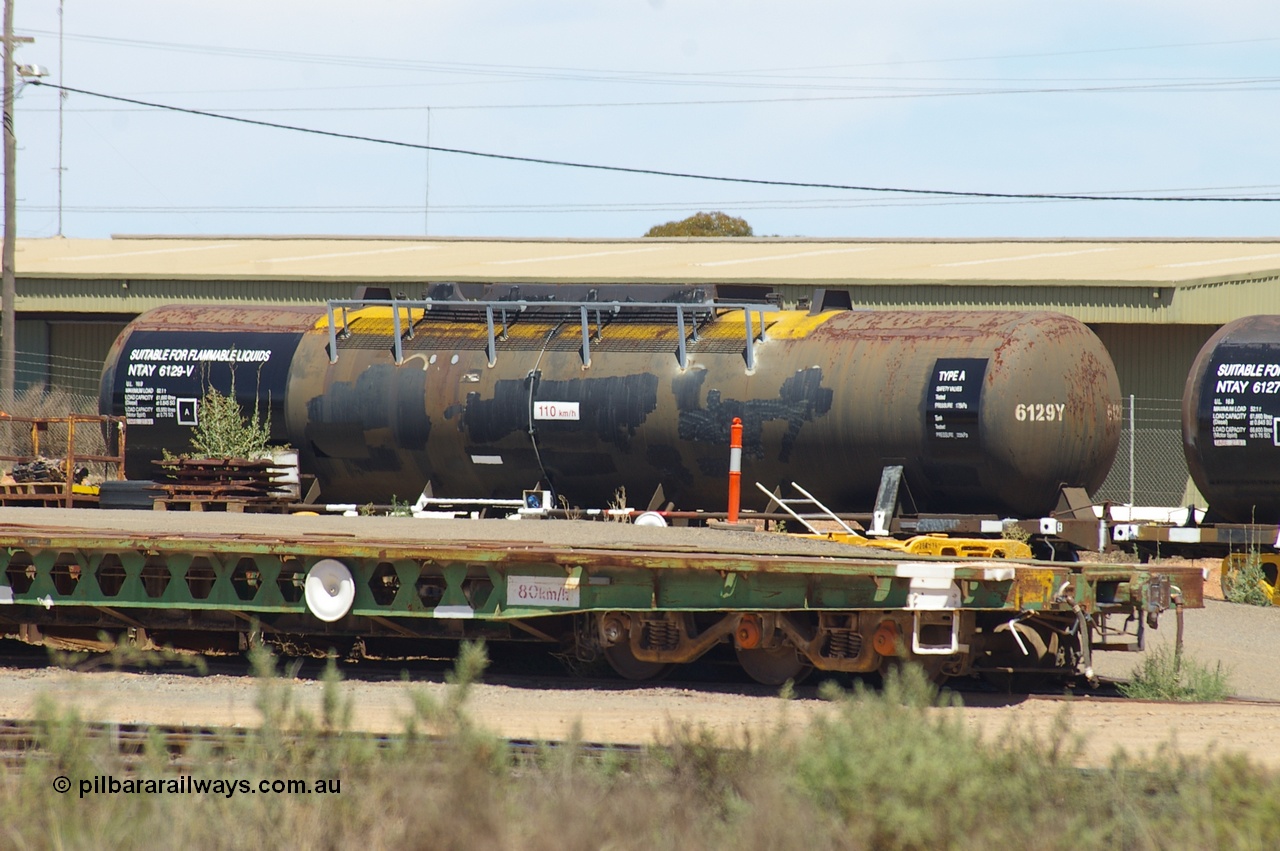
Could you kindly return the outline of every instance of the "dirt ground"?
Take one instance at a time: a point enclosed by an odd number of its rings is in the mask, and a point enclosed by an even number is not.
[[[788,702],[751,686],[685,688],[670,686],[584,687],[530,684],[480,684],[469,702],[471,717],[482,727],[513,739],[569,739],[576,724],[584,740],[615,743],[660,742],[673,728],[687,724],[704,727],[732,741],[782,725],[802,725],[831,707],[805,688],[801,696]],[[961,715],[966,724],[996,741],[1015,729],[1043,738],[1054,735],[1055,719],[1065,712],[1072,735],[1082,741],[1086,763],[1102,765],[1120,747],[1131,753],[1152,753],[1164,743],[1181,753],[1242,752],[1267,765],[1280,769],[1280,754],[1271,745],[1280,716],[1280,703],[1249,702],[1189,705],[1160,704],[1079,696],[1070,699],[979,694],[963,694],[964,708],[934,710]],[[61,707],[76,706],[84,718],[107,721],[252,726],[261,719],[254,705],[258,687],[249,676],[217,674],[202,678],[180,673],[69,672],[51,669],[0,669],[0,717],[32,717],[38,696],[48,695]],[[354,703],[354,726],[366,731],[399,732],[408,716],[412,688],[442,697],[447,687],[436,679],[417,683],[349,681],[342,688]],[[313,680],[294,680],[291,688],[296,704],[318,715],[321,685]]]

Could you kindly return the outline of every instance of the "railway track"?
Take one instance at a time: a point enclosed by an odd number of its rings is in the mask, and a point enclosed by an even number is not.
[[[155,765],[156,750],[163,755],[165,768],[172,772],[188,772],[196,768],[195,758],[232,761],[261,734],[252,728],[137,723],[79,722],[75,730],[90,747],[119,759],[117,766],[132,771],[146,764]],[[538,741],[527,739],[506,739],[501,741],[513,766],[533,762],[555,752],[571,749],[576,755],[588,758],[630,761],[644,759],[651,748],[647,746],[590,742]],[[0,764],[12,771],[32,760],[47,757],[51,724],[34,719],[0,719]],[[286,748],[321,739],[353,740],[383,750],[406,747],[409,743],[408,736],[355,731],[302,733],[283,731],[274,734],[273,743]],[[446,736],[416,736],[413,744],[436,749],[448,748],[452,744]]]
[[[75,734],[83,739],[79,746],[117,760],[113,768],[134,772],[144,765],[162,764],[168,772],[185,773],[207,766],[209,760],[230,762],[263,738],[260,730],[252,727],[75,721]],[[529,764],[570,748],[577,757],[618,761],[625,765],[646,759],[663,745],[508,738],[500,740],[512,765]],[[0,765],[10,772],[21,768],[34,759],[48,759],[50,739],[58,723],[26,718],[1,718],[0,723]],[[1114,683],[1105,683],[1103,688],[1087,695],[1046,693],[1005,696],[973,691],[964,692],[961,698],[972,705],[1037,703],[1052,704],[1084,700],[1091,704],[1120,704],[1174,713],[1179,705],[1124,697],[1115,692]],[[408,735],[357,731],[325,732],[295,732],[286,730],[272,733],[273,746],[288,748],[323,740],[341,739],[388,751],[410,745]],[[1227,707],[1280,708],[1280,701],[1245,698],[1229,698],[1219,703]],[[413,745],[442,750],[458,743],[447,736],[414,736]]]
[[[757,683],[736,666],[728,652],[713,653],[691,664],[677,667],[662,678],[638,683],[623,681],[599,663],[595,672],[548,652],[539,645],[494,644],[487,647],[489,659],[483,682],[523,690],[583,691],[655,688],[775,697],[779,689]],[[31,670],[65,670],[87,673],[112,671],[190,677],[214,676],[254,682],[257,678],[245,654],[190,656],[191,662],[200,657],[203,672],[185,658],[147,661],[147,653],[122,665],[107,653],[51,654],[46,648],[0,640],[0,676],[6,669]],[[345,683],[442,683],[456,661],[454,656],[443,655],[436,657],[348,659],[340,663],[340,672]],[[1012,693],[975,679],[948,680],[944,688],[962,695],[989,695],[998,697],[1061,696],[1065,688],[1072,696],[1118,697],[1117,682],[1103,677],[1093,686],[1079,677],[1039,689]],[[880,673],[854,674],[814,672],[793,685],[795,695],[815,699],[820,685],[829,680],[848,690],[860,683],[873,689],[879,688]],[[286,680],[301,682],[319,681],[324,662],[315,658],[284,658],[278,660]]]

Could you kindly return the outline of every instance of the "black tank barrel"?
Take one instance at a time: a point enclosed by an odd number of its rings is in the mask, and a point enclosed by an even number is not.
[[[1280,316],[1260,315],[1238,319],[1223,326],[1203,345],[1189,373],[1183,397],[1182,428],[1184,451],[1191,476],[1215,518],[1235,523],[1280,523]]]
[[[149,459],[185,450],[199,397],[213,386],[269,413],[274,436],[297,447],[304,473],[317,475],[324,501],[367,502],[414,499],[429,482],[437,497],[508,498],[541,484],[570,506],[605,507],[624,487],[629,504],[646,504],[658,486],[679,509],[725,510],[730,425],[736,416],[744,423],[744,507],[764,508],[764,497],[749,485],[799,483],[835,511],[869,511],[885,465],[900,465],[919,511],[1037,517],[1053,509],[1062,486],[1099,487],[1113,460],[1121,428],[1120,386],[1104,345],[1084,324],[1049,312],[798,311],[648,302],[561,305],[524,302],[414,302],[334,311],[334,328],[325,310],[171,306],[143,314],[121,334],[103,371],[101,410],[128,418],[129,477],[150,477]]]

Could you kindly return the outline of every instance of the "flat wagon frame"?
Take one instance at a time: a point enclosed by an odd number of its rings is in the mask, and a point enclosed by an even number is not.
[[[6,509],[0,519],[0,622],[6,633],[34,641],[90,641],[101,632],[139,631],[153,642],[213,647],[240,645],[251,628],[270,636],[304,638],[317,646],[386,638],[408,642],[475,637],[545,643],[587,660],[603,655],[622,675],[640,680],[721,647],[731,647],[749,675],[776,684],[812,669],[868,673],[908,659],[924,663],[936,676],[1036,674],[1091,677],[1090,654],[1096,648],[1141,650],[1143,631],[1168,610],[1202,606],[1203,574],[1196,568],[940,558],[889,553],[781,535],[708,529],[649,528],[599,521],[420,520],[401,518],[248,515]]]

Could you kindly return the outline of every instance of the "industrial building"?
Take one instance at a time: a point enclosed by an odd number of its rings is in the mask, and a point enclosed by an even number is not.
[[[16,339],[19,388],[44,385],[96,397],[99,368],[112,341],[130,319],[150,308],[171,302],[322,305],[326,300],[350,298],[357,287],[373,285],[417,299],[432,282],[627,284],[713,284],[736,300],[772,299],[786,306],[805,306],[819,289],[825,304],[861,309],[1057,310],[1089,324],[1112,354],[1127,406],[1126,429],[1113,473],[1094,498],[1168,506],[1198,501],[1187,475],[1179,437],[1179,407],[1188,370],[1201,346],[1221,324],[1246,315],[1280,312],[1280,239],[1026,239],[1012,240],[735,238],[731,239],[557,239],[136,236],[105,240],[31,239],[18,241]]]

